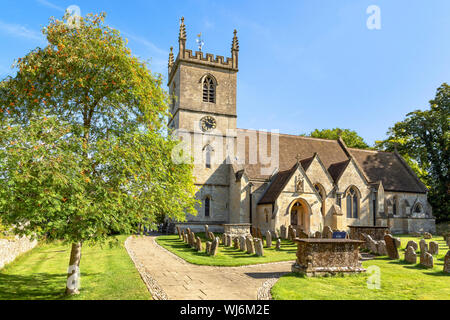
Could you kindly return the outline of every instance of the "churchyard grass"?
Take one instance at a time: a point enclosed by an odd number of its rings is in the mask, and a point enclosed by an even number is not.
[[[67,266],[70,254],[70,245],[64,245],[60,243],[48,244],[41,244],[31,251],[21,256],[0,271],[0,300],[60,300],[64,299],[77,300],[148,300],[152,298],[123,245],[127,236],[118,236],[120,245],[111,247],[106,244],[102,249],[99,245],[92,247],[84,245],[80,267],[81,271],[81,283],[80,294],[69,298],[64,295],[67,276]]]
[[[435,241],[439,243],[439,254],[434,257],[434,269],[427,269],[418,265],[412,265],[404,262],[404,253],[407,242],[411,240],[419,242],[421,238],[395,235],[395,237],[401,237],[402,245],[399,251],[400,260],[390,260],[386,257],[381,256],[371,260],[363,262],[363,267],[376,266],[380,268],[381,276],[381,289],[368,289],[367,280],[372,274],[350,275],[344,276],[307,278],[293,273],[284,276],[276,283],[271,292],[274,299],[279,300],[378,300],[386,299],[391,300],[427,300],[450,299],[450,276],[443,273],[444,256],[449,249],[442,237],[434,237],[426,242]]]
[[[295,260],[296,258],[296,246],[293,242],[286,240],[282,240],[281,250],[279,251],[275,250],[276,239],[273,243],[272,248],[266,248],[264,240],[264,256],[260,257],[248,254],[233,247],[227,247],[220,245],[217,255],[215,257],[209,256],[205,253],[206,239],[204,233],[196,233],[196,236],[198,236],[202,239],[203,251],[199,252],[192,248],[176,235],[171,235],[159,236],[156,240],[158,244],[190,263],[198,265],[223,266],[239,266],[257,264]]]

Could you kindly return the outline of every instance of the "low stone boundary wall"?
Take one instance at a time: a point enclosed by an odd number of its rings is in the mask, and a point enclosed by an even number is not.
[[[34,248],[38,244],[37,240],[31,241],[26,237],[19,238],[17,236],[16,239],[10,240],[4,239],[0,239],[0,270],[7,264],[12,262],[20,255]]]

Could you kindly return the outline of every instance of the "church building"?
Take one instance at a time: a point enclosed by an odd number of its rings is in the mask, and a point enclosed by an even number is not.
[[[278,133],[237,128],[237,108],[236,104],[239,46],[236,30],[232,40],[230,59],[201,52],[201,45],[195,53],[186,48],[186,27],[182,17],[179,34],[179,49],[176,58],[171,47],[168,68],[168,88],[172,98],[169,128],[173,129],[193,158],[198,200],[197,216],[187,216],[187,221],[176,224],[194,231],[202,231],[205,225],[216,232],[247,230],[258,227],[263,231],[280,231],[281,226],[291,225],[308,233],[313,233],[328,225],[334,230],[348,230],[348,226],[390,226],[392,233],[435,232],[435,219],[432,214],[432,209],[427,199],[427,189],[401,156],[397,153],[348,148],[343,140],[328,140]]]

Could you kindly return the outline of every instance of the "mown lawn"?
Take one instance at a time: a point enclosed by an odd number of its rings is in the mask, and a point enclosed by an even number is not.
[[[273,241],[273,245],[271,249],[264,247],[264,256],[260,257],[248,254],[232,247],[225,247],[220,245],[217,255],[214,257],[206,255],[204,248],[202,252],[196,251],[179,239],[177,235],[167,235],[158,237],[156,240],[158,244],[190,263],[200,265],[223,266],[237,266],[258,264],[294,260],[296,259],[296,245],[290,241],[286,240],[282,240],[281,250],[279,251],[275,250],[276,241]],[[202,239],[203,249],[206,245],[206,239],[204,233],[198,233],[197,235]]]
[[[330,277],[307,278],[296,274],[289,274],[281,278],[271,290],[273,298],[279,300],[380,300],[384,299],[393,300],[425,300],[450,299],[450,276],[443,273],[444,256],[449,249],[441,236],[426,242],[437,241],[439,245],[439,255],[434,256],[434,269],[426,269],[419,265],[412,265],[404,263],[404,250],[408,241],[413,240],[419,243],[420,239],[408,236],[400,236],[402,240],[402,247],[400,251],[400,260],[390,260],[386,257],[378,257],[373,260],[363,262],[363,267],[376,266],[380,268],[381,276],[381,289],[368,289],[367,281],[370,274]]]
[[[126,236],[118,236],[120,245],[110,248],[107,244],[102,248],[98,246],[92,247],[84,246],[82,250],[81,271],[81,282],[80,295],[69,297],[64,296],[66,277],[70,253],[70,246],[59,244],[43,244],[17,259],[11,264],[0,270],[0,300],[61,300],[65,299],[82,300],[149,300],[151,297],[138,272],[123,246]]]

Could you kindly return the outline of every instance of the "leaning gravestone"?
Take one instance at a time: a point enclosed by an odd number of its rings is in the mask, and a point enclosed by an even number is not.
[[[388,254],[385,241],[384,240],[381,240],[377,241],[377,254],[381,256],[387,256]]]
[[[278,238],[276,244],[276,249],[277,251],[281,250],[281,239]]]
[[[387,252],[390,259],[399,259],[399,255],[398,250],[396,243],[394,239],[391,234],[386,234],[384,237],[384,242],[385,240]]]
[[[253,241],[253,239],[249,237],[247,237],[246,240],[247,253],[250,254],[255,254],[255,249]]]
[[[293,239],[293,228],[290,224],[288,227],[288,239],[292,241]]]
[[[450,250],[449,250],[446,255],[444,259],[444,265],[443,272],[446,273],[450,273]]]
[[[323,228],[322,237],[326,239],[331,239],[332,237],[332,233],[333,235],[332,229],[328,226],[326,226]]]
[[[215,236],[214,236],[213,232],[209,231],[208,233],[208,237],[210,240],[214,240]]]
[[[418,244],[414,241],[412,240],[408,242],[406,247],[412,246],[411,247],[415,250],[413,251],[417,251],[418,247]]]
[[[297,237],[301,239],[305,239],[309,238],[309,235],[302,230],[300,230],[300,231],[297,236]]]
[[[367,249],[373,253],[374,254],[378,254],[377,242],[375,240],[374,241],[370,235],[366,235],[366,245]]]
[[[407,263],[416,264],[417,262],[417,255],[413,247],[412,246],[408,246],[406,249],[405,256],[405,260]]]
[[[434,241],[430,241],[429,244],[429,250],[428,252],[432,255],[438,255],[439,251],[439,247],[438,243]]]
[[[272,246],[272,235],[270,231],[267,231],[266,234],[266,244],[267,248],[271,248]]]
[[[180,240],[181,239],[182,239],[181,231],[179,226],[176,226],[177,232]]]
[[[205,235],[208,235],[209,230],[209,226],[207,225],[204,226],[205,230]]]
[[[196,246],[196,236],[194,232],[191,232],[190,237],[190,243],[189,243],[192,248],[195,248]]]
[[[286,226],[282,225],[280,228],[281,238],[286,239],[284,240],[288,239],[288,235]]]
[[[207,255],[211,255],[211,252],[212,242],[208,241],[207,243],[206,241],[206,253]]]
[[[314,238],[320,239],[321,237],[322,239],[322,233],[320,231],[316,231],[314,234]]]
[[[432,234],[427,232],[425,232],[423,236],[425,240],[426,239],[432,239]]]
[[[430,253],[426,252],[425,253],[421,253],[420,258],[420,264],[425,267],[428,268],[433,268],[434,264],[433,260],[433,256]]]
[[[200,252],[203,250],[202,246],[202,242],[200,237],[196,237],[196,250]]]
[[[217,237],[216,237],[211,246],[211,254],[212,256],[216,256],[217,255],[220,239]]]
[[[255,248],[255,252],[257,256],[262,256],[264,255],[263,250],[263,241],[260,239],[255,239],[254,242]]]
[[[245,236],[240,236],[239,239],[240,249],[239,247],[240,251],[245,251],[243,252],[247,251],[246,243],[246,239]]]

